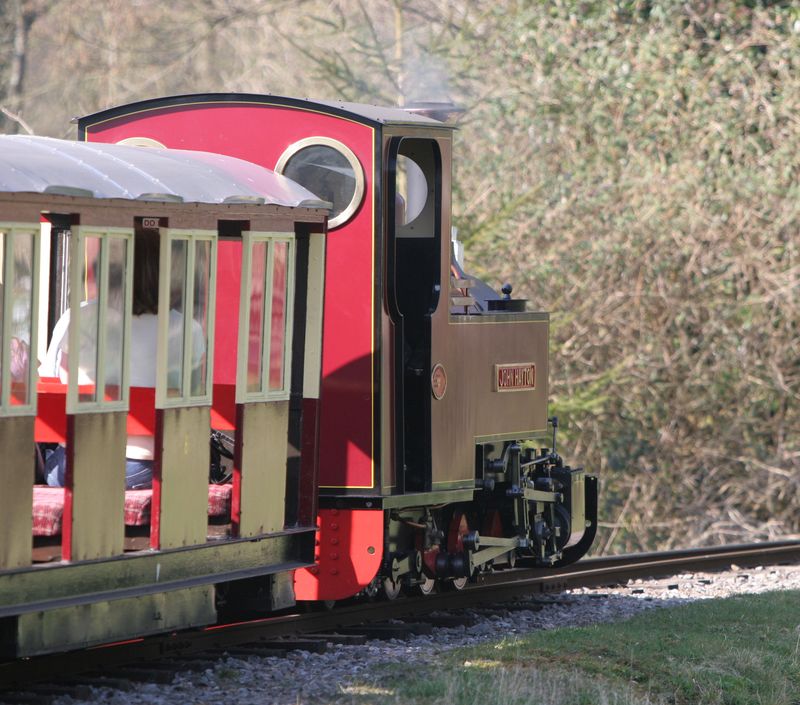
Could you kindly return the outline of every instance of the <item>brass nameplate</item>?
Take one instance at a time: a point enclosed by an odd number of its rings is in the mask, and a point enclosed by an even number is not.
[[[531,390],[535,389],[536,373],[536,368],[535,363],[514,363],[512,364],[496,364],[494,379],[495,380],[494,391],[502,392]]]

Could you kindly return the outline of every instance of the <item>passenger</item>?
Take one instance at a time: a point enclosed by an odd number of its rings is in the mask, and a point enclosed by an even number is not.
[[[159,236],[157,231],[136,230],[133,276],[133,294],[130,348],[130,386],[152,388],[156,387],[156,356],[158,337]],[[154,452],[154,437],[144,435],[128,435],[126,449],[126,489],[143,489],[151,487]],[[68,366],[67,360],[69,321],[68,309],[57,322],[44,361],[39,369],[40,376],[58,377],[66,383]],[[182,361],[183,314],[171,307],[169,314],[168,335],[168,386],[174,386],[180,377]],[[97,300],[81,303],[81,322],[86,325],[81,336],[80,362],[96,360],[96,344],[94,337],[96,329]],[[66,451],[63,445],[59,446],[45,450],[45,471],[47,484],[54,486],[65,486]],[[200,369],[205,353],[205,341],[201,326],[194,320],[192,328],[193,371]],[[79,384],[94,384],[95,370],[79,364]],[[120,335],[107,335],[107,340],[116,344],[116,349],[107,349],[106,356],[119,356]],[[185,262],[173,262],[173,269],[180,270]],[[106,384],[118,384],[121,380],[107,379]],[[111,306],[107,311],[107,317],[114,311]]]

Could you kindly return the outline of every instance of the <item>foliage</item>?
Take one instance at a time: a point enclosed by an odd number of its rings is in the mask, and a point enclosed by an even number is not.
[[[502,92],[472,109],[468,139],[474,166],[485,143],[495,146],[481,165],[496,208],[462,202],[460,217],[473,259],[483,271],[513,280],[537,305],[555,312],[551,353],[555,412],[564,411],[572,453],[603,477],[603,548],[628,549],[764,538],[798,532],[800,333],[797,184],[798,14],[792,7],[747,7],[740,3],[560,3],[518,11],[513,27],[498,18],[508,37]]]
[[[70,136],[69,116],[156,95],[211,90],[269,92],[387,103],[452,98],[466,107],[456,142],[455,222],[467,244],[467,267],[496,284],[508,279],[536,308],[552,311],[551,362],[553,405],[567,437],[559,444],[571,460],[601,474],[603,499],[600,550],[616,551],[800,534],[800,308],[797,182],[800,14],[795,3],[723,0],[686,3],[675,0],[507,0],[495,4],[472,0],[193,0],[110,0],[101,4],[81,0],[0,0],[0,30],[8,40],[0,58],[8,79],[0,89],[3,105],[39,133]],[[10,47],[22,26],[25,62],[14,64]],[[5,129],[21,129],[23,122],[9,119]]]

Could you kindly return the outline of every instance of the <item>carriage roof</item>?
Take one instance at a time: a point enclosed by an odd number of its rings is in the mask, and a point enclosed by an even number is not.
[[[55,194],[99,198],[115,198],[150,201],[189,202],[215,204],[260,203],[293,207],[328,208],[329,204],[295,182],[268,169],[237,158],[204,152],[70,141],[44,137],[16,135],[0,135],[0,192]]]

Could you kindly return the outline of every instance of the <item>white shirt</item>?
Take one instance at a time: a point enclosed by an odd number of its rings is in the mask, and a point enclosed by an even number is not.
[[[158,332],[158,319],[156,314],[143,314],[131,318],[130,369],[130,386],[155,387]],[[68,308],[57,322],[45,357],[39,368],[39,375],[43,377],[57,377],[65,384],[68,378],[68,351],[70,312]],[[79,384],[93,384],[96,352],[97,305],[95,301],[81,302],[81,327],[79,371]],[[170,309],[168,329],[168,383],[172,386],[181,370],[181,361],[183,326],[183,315],[177,311]],[[192,320],[192,369],[199,367],[205,355],[205,337],[199,322]],[[118,331],[119,321],[113,321],[109,311],[106,355],[111,359],[119,358],[121,338]],[[111,375],[106,381],[113,384],[120,382]]]
[[[130,386],[154,388],[156,384],[156,369],[158,334],[158,317],[154,314],[143,314],[131,318],[130,367]],[[79,384],[94,384],[95,380],[97,320],[97,301],[86,301],[81,303],[80,321],[81,327],[79,369]],[[43,377],[57,377],[65,384],[68,379],[68,351],[70,312],[68,308],[57,322],[45,357],[39,368],[39,375]],[[167,370],[168,386],[176,386],[180,379],[182,366],[183,314],[171,309],[169,315],[167,353]],[[112,360],[119,358],[121,349],[120,320],[110,309],[107,313],[106,355]],[[153,436],[128,436],[126,457],[136,459],[153,459]],[[192,369],[197,369],[203,361],[206,349],[204,334],[199,322],[192,320]],[[113,373],[107,376],[107,383],[115,384],[120,382]]]

